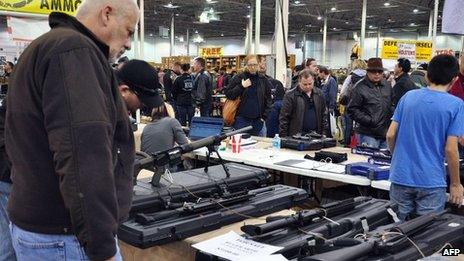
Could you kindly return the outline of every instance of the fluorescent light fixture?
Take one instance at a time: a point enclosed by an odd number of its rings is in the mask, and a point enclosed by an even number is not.
[[[322,20],[322,17],[320,16],[317,17],[318,20]]]
[[[172,2],[170,2],[166,5],[163,5],[164,7],[172,9],[178,8],[180,6],[173,5]]]
[[[248,15],[245,17],[249,18],[252,16]]]
[[[331,10],[333,12],[337,10],[336,7],[332,7]]]
[[[414,9],[413,12],[414,13],[418,13],[420,11],[418,9]]]
[[[410,26],[416,26],[416,24],[414,23],[410,23]]]
[[[294,3],[298,5],[298,4],[302,3],[300,1],[296,0]]]
[[[384,5],[385,7],[389,7],[390,5],[390,3],[389,2],[385,2]]]
[[[369,28],[372,29],[374,27],[371,25],[369,25]]]
[[[345,24],[349,24],[349,21],[346,21]]]

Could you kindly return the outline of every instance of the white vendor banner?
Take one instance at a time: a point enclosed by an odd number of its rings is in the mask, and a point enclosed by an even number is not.
[[[12,41],[26,42],[30,42],[34,40],[43,34],[49,31],[50,29],[47,18],[42,19],[30,18],[7,17],[7,22],[8,30],[12,37]]]
[[[411,61],[412,62],[416,60],[416,45],[413,43],[398,43],[398,58],[405,58]]]

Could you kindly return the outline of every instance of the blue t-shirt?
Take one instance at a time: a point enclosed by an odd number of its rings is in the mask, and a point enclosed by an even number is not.
[[[444,163],[445,161],[445,150],[446,140],[448,136],[464,136],[464,102],[460,99],[447,93],[433,90],[426,88],[408,91],[401,99],[396,109],[392,120],[398,123],[398,129],[396,141],[390,172],[390,181],[396,184],[413,187],[430,188],[447,187],[445,176],[446,172]]]

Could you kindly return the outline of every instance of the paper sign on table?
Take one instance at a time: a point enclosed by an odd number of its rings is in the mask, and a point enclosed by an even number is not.
[[[192,247],[204,252],[223,258],[231,260],[239,260],[247,257],[254,256],[269,256],[274,253],[282,249],[282,247],[278,247],[265,244],[246,239],[240,236],[236,232],[230,231],[229,233],[192,245]]]
[[[252,256],[237,260],[240,261],[255,261],[259,260],[272,261],[289,261],[285,257],[280,254],[275,254],[277,255],[259,256]]]

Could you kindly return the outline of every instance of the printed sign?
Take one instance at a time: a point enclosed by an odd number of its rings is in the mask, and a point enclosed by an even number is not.
[[[385,39],[384,41],[383,39],[382,56],[383,59],[388,59],[395,60],[399,58],[406,58],[412,61],[430,61],[432,57],[432,49],[433,45],[431,41],[419,41],[399,40]]]
[[[224,55],[224,51],[223,47],[203,47],[205,48],[200,48],[200,56],[207,58],[210,57],[219,57]]]
[[[44,14],[48,15],[52,12],[61,12],[66,13],[71,15],[75,15],[77,8],[81,4],[82,0],[0,0],[0,10],[18,12],[27,13]]]

